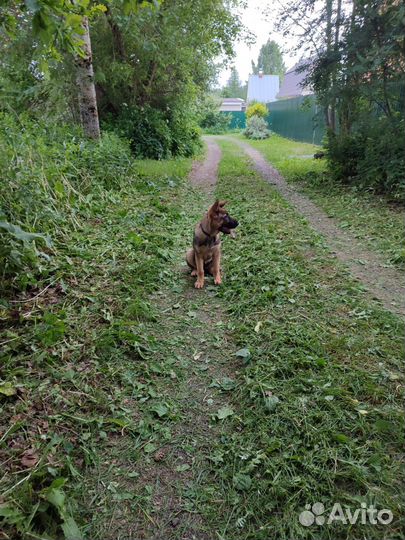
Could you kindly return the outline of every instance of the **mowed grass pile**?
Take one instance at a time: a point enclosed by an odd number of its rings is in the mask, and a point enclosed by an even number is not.
[[[274,134],[269,139],[262,141],[248,141],[252,146],[261,151],[265,158],[277,168],[289,182],[298,183],[299,187],[308,195],[331,217],[335,218],[341,227],[348,230],[358,238],[362,240],[367,247],[380,253],[385,259],[388,264],[403,268],[405,264],[405,237],[403,224],[404,216],[404,206],[396,200],[390,200],[388,196],[382,196],[375,193],[370,193],[367,189],[360,185],[353,186],[340,184],[332,179],[327,171],[326,159],[312,159],[313,155],[322,149],[311,144],[290,140]]]
[[[125,433],[134,439],[134,448],[160,437],[161,426],[147,401],[153,394],[147,382],[151,367],[144,358],[151,345],[149,336],[142,331],[142,321],[153,320],[154,313],[146,298],[164,278],[173,243],[171,233],[177,231],[180,214],[176,203],[191,161],[183,160],[157,163],[132,161],[126,142],[106,133],[100,143],[85,141],[79,133],[69,128],[55,128],[51,131],[42,124],[6,116],[1,119],[2,166],[1,207],[2,212],[0,237],[3,274],[1,309],[0,412],[0,524],[6,538],[81,538],[83,523],[78,519],[89,496],[84,487],[87,478],[108,453],[106,448]]]
[[[227,244],[224,265],[227,277],[218,292],[228,312],[229,324],[243,371],[237,389],[232,391],[234,415],[230,418],[232,435],[225,435],[212,457],[221,489],[213,485],[211,497],[217,502],[210,517],[218,526],[222,538],[264,540],[270,538],[286,539],[402,538],[403,512],[401,495],[404,430],[402,405],[403,393],[401,368],[403,355],[402,326],[399,319],[368,300],[360,285],[354,283],[323,245],[322,240],[270,186],[253,173],[231,144],[222,142],[225,153],[220,166],[218,196],[229,201],[230,212],[241,222],[237,242]],[[364,503],[393,511],[394,519],[390,525],[343,525],[339,523],[322,527],[301,527],[298,518],[305,505],[321,501],[330,512],[335,501],[354,510]],[[222,510],[224,515],[222,524],[217,521]],[[229,506],[234,508],[228,516]]]

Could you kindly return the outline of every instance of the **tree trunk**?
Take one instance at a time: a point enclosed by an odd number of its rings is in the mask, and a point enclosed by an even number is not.
[[[112,14],[110,8],[107,7],[105,14],[112,34],[113,47],[114,53],[116,53],[119,59],[122,60],[126,60],[126,55],[124,41],[121,31],[119,26],[114,19]]]
[[[85,17],[82,24],[85,33],[79,37],[83,42],[81,56],[77,55],[75,61],[77,71],[77,75],[76,79],[79,93],[79,105],[81,121],[86,136],[95,139],[100,138],[100,132],[94,76],[91,45],[88,19]]]
[[[335,112],[331,110],[331,84],[330,61],[332,46],[332,20],[333,4],[333,0],[326,0],[326,57],[328,62],[327,69],[328,70],[327,77],[326,101],[324,110],[325,114],[325,118],[327,129],[334,131],[334,127],[331,114]]]
[[[334,47],[334,62],[338,63],[339,39],[341,20],[341,16],[342,0],[338,0],[337,5],[335,25]],[[334,67],[332,79],[331,84],[332,95],[331,106],[331,128],[333,132],[336,132],[336,107],[337,101],[336,92],[336,83],[337,67]]]

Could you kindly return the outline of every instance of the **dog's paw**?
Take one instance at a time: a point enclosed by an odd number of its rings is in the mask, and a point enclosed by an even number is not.
[[[197,276],[197,272],[198,271],[194,270],[191,272],[191,276],[193,277]]]
[[[220,276],[218,276],[214,278],[214,284],[216,285],[220,285],[222,282],[222,280]]]
[[[196,289],[200,289],[204,287],[204,281],[197,280],[194,285]]]

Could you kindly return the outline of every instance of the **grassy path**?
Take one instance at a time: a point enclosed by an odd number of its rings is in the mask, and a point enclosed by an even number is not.
[[[129,489],[132,498],[126,514],[117,514],[110,527],[110,538],[116,538],[121,518],[123,539],[129,533],[144,539],[223,539],[306,538],[311,539],[376,538],[400,538],[401,516],[400,488],[403,414],[400,404],[402,391],[400,322],[396,317],[368,302],[365,293],[336,262],[319,237],[270,185],[257,175],[232,143],[221,142],[223,156],[219,170],[218,196],[229,199],[230,209],[242,221],[237,241],[225,241],[225,279],[222,287],[194,291],[191,278],[181,272],[184,250],[189,241],[187,234],[177,236],[169,278],[152,300],[156,319],[144,328],[155,338],[152,357],[160,372],[154,375],[155,401],[167,409],[159,420],[168,431],[135,456],[120,453],[121,470],[132,461],[135,480]],[[362,504],[391,509],[396,518],[390,526],[356,525],[349,530],[339,522],[324,529],[300,525],[298,518],[306,504],[322,503],[328,512],[335,501],[354,510]],[[181,221],[188,232],[211,200],[210,187],[205,184],[207,191],[185,187],[182,200],[188,209]],[[109,537],[102,525],[99,536]]]
[[[211,465],[214,441],[225,435],[227,416],[233,413],[228,403],[228,394],[237,385],[234,380],[236,359],[233,355],[235,351],[229,339],[226,320],[216,289],[209,277],[204,291],[196,291],[193,286],[194,282],[184,264],[185,251],[190,245],[194,226],[212,202],[221,149],[209,140],[207,156],[201,161],[195,161],[190,176],[190,182],[183,185],[178,201],[182,222],[175,234],[176,239],[165,272],[166,276],[159,289],[150,299],[152,318],[143,327],[153,345],[145,357],[150,364],[150,375],[154,383],[149,410],[155,413],[155,422],[161,425],[161,434],[134,451],[129,441],[114,447],[110,460],[117,463],[121,479],[115,491],[127,493],[128,502],[110,502],[115,509],[112,516],[108,513],[107,520],[96,521],[91,537],[116,539],[129,537],[162,540],[194,538],[201,540],[212,540],[215,536],[216,520],[207,519],[205,509],[210,503]]]
[[[353,275],[363,283],[373,296],[379,299],[387,309],[405,316],[405,286],[403,282],[403,274],[398,270],[388,267],[384,260],[365,248],[362,242],[356,239],[356,237],[340,228],[338,222],[332,219],[305,195],[297,191],[285,181],[278,171],[267,162],[259,151],[251,147],[248,143],[235,139],[235,143],[242,148],[251,159],[253,166],[267,181],[276,186],[284,198],[290,202],[308,221],[313,228],[322,234],[337,257],[347,265]]]
[[[290,183],[301,192],[303,192],[330,217],[334,219],[339,227],[344,231],[348,231],[368,249],[379,254],[387,266],[393,266],[403,270],[405,261],[404,236],[404,229],[403,224],[404,218],[403,205],[374,193],[367,193],[362,187],[339,184],[332,180],[327,172],[325,160],[314,160],[311,156],[321,148],[311,144],[290,140],[274,134],[269,139],[258,141],[249,141],[249,144],[259,151],[283,176]],[[236,134],[229,136],[234,139],[246,142],[244,135]]]
[[[218,185],[202,188],[187,181],[189,161],[137,162],[133,178],[121,190],[101,193],[77,219],[77,226],[62,248],[67,261],[57,277],[63,285],[53,287],[2,317],[7,329],[3,369],[12,391],[1,402],[0,458],[2,463],[0,511],[5,519],[5,538],[65,538],[172,540],[285,540],[402,539],[403,413],[402,326],[399,318],[369,301],[364,291],[332,256],[321,238],[269,183],[262,179],[232,142],[222,141]],[[196,291],[183,263],[184,252],[191,242],[193,228],[215,195],[228,200],[230,211],[240,222],[236,241],[226,238],[223,244],[225,277],[221,287],[214,287],[209,279],[204,290]],[[388,525],[357,524],[303,527],[298,519],[306,504],[323,503],[328,512],[336,501],[354,510],[364,504],[392,510],[395,519]]]

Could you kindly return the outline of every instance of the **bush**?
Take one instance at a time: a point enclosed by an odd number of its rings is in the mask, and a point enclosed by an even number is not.
[[[254,116],[257,116],[261,118],[265,118],[269,113],[268,109],[267,108],[264,104],[260,103],[251,103],[247,108],[246,115],[248,120]]]
[[[270,136],[271,132],[268,130],[266,121],[261,117],[257,116],[253,116],[248,119],[246,129],[244,130],[244,134],[247,138],[256,140],[268,138]]]
[[[169,111],[165,113],[149,106],[128,108],[117,117],[109,119],[106,123],[107,128],[117,133],[120,137],[124,137],[130,141],[131,150],[136,158],[165,159],[175,156],[192,156],[200,146],[200,132],[192,114],[182,110]]]
[[[364,156],[364,137],[360,134],[342,134],[338,137],[330,132],[327,137],[327,142],[326,147],[328,158],[328,165],[332,178],[343,183],[351,183],[358,174],[358,165]]]
[[[219,134],[223,133],[227,131],[229,127],[231,116],[222,113],[218,111],[209,111],[200,121],[200,126],[206,133],[213,134]]]
[[[378,193],[388,193],[399,199],[405,192],[405,157],[404,153],[405,141],[405,128],[403,119],[376,118],[372,116],[364,120],[357,125],[356,130],[349,134],[328,134],[327,141],[328,163],[329,172],[334,180],[348,184],[356,184],[363,188],[372,190]]]
[[[231,117],[220,112],[218,103],[213,99],[208,96],[206,96],[199,105],[199,125],[206,133],[213,134],[220,134],[227,131],[230,123]]]
[[[168,120],[168,124],[171,134],[171,154],[174,156],[192,157],[201,147],[201,143],[200,130],[196,122],[194,115],[185,108],[174,110]]]

